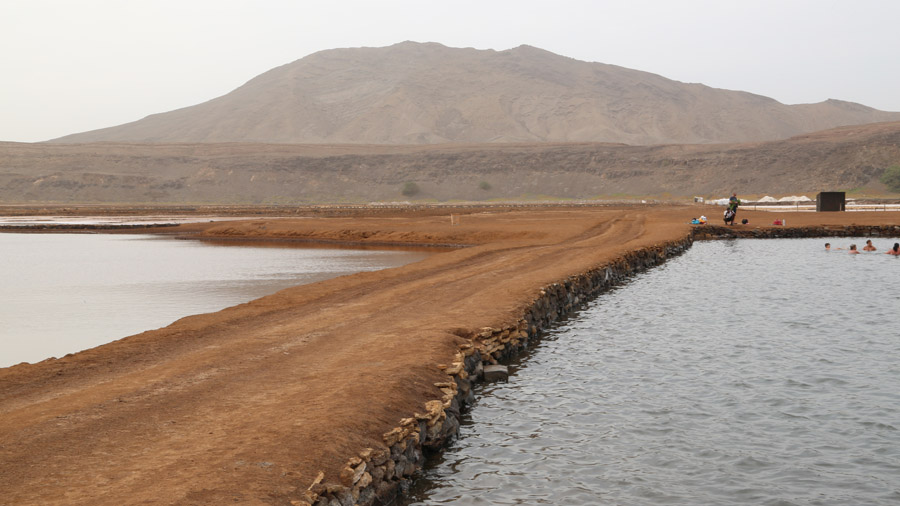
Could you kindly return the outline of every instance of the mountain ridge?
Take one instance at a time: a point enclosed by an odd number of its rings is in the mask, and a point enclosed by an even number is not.
[[[207,142],[409,144],[543,142],[609,142],[642,145],[678,143],[712,143],[774,140],[838,126],[900,120],[900,114],[875,110],[864,105],[830,99],[816,104],[785,105],[773,99],[748,92],[718,89],[697,83],[680,83],[652,73],[596,62],[585,62],[526,45],[502,51],[447,47],[439,43],[404,42],[382,48],[346,48],[321,51],[264,72],[227,94],[196,105],[152,115],[127,124],[65,136],[49,142],[74,143],[103,141],[164,143],[175,142]]]

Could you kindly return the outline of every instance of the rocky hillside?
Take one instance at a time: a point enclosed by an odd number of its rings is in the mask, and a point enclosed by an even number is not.
[[[34,144],[0,143],[0,203],[107,203],[280,204],[424,200],[517,200],[549,197],[585,199],[636,196],[719,196],[728,193],[776,195],[862,189],[885,192],[878,180],[886,167],[900,163],[900,123],[884,123],[830,130],[779,141],[746,144],[635,146],[591,143],[557,143],[402,146],[236,144]]]
[[[504,51],[449,48],[439,44],[406,42],[387,47],[326,50],[264,73],[229,94],[195,106],[153,115],[132,123],[63,137],[55,142],[76,143],[104,141],[162,143],[216,143],[220,142],[402,144],[559,142],[606,142],[640,144],[749,142],[782,139],[799,134],[841,126],[886,121],[900,121],[900,114],[878,111],[858,104],[832,100],[816,104],[785,105],[763,96],[678,82],[650,73],[599,63],[583,62],[527,46]]]

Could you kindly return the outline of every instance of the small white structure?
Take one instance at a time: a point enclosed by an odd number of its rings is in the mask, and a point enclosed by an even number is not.
[[[807,202],[811,201],[811,199],[805,196],[786,196],[778,200],[778,202]]]
[[[703,197],[695,196],[693,199],[695,203],[702,203],[704,202],[704,198]]]
[[[773,197],[769,196],[764,196],[764,197],[758,200],[757,201],[757,202],[762,203],[766,203],[777,202],[778,200]]]

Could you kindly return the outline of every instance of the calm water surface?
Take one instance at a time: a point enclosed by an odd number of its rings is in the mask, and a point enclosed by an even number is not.
[[[33,362],[93,347],[126,336],[167,325],[184,316],[215,311],[260,297],[294,285],[309,283],[350,273],[394,267],[420,260],[429,254],[423,252],[214,245],[196,241],[175,240],[146,235],[85,234],[13,234],[0,234],[0,366],[5,367],[24,361]]]
[[[603,296],[551,333],[514,367],[510,382],[485,386],[456,443],[415,485],[408,504],[825,505],[900,505],[900,258],[882,254],[897,238],[874,240],[883,251],[852,256],[843,251],[823,252],[824,240],[745,240],[696,243],[689,252]],[[831,239],[836,246],[863,245],[865,240]]]

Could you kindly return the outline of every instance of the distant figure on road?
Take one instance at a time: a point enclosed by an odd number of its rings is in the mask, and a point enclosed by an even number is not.
[[[733,225],[734,224],[735,216],[736,211],[733,209],[729,207],[724,212],[724,217],[723,217],[725,224],[729,225]]]
[[[900,243],[894,243],[893,248],[887,251],[886,254],[898,256],[900,256]]]
[[[851,244],[849,249],[849,253],[852,254],[860,254],[860,251],[857,250],[857,248],[856,244]]]
[[[736,212],[741,202],[736,196],[736,193],[733,193],[729,199],[729,203],[727,208],[724,214],[724,219],[725,223],[729,225],[733,225],[735,220]]]
[[[866,244],[863,248],[864,251],[876,251],[877,248],[873,245],[871,240],[866,240]]]

